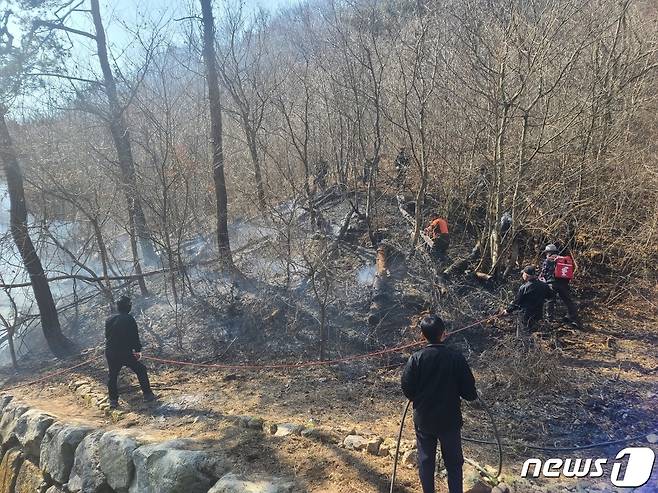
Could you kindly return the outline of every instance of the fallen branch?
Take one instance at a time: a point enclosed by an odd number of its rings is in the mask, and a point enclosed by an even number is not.
[[[128,281],[160,274],[172,270],[171,268],[165,268],[140,274],[134,274],[122,276],[87,276],[78,274],[64,275],[47,278],[47,283],[68,280],[78,280],[90,283],[101,283],[104,281]],[[32,286],[32,282],[23,282],[25,283],[4,284],[0,284],[0,289],[14,289]]]
[[[410,224],[412,228],[411,231],[412,238],[415,227],[415,217],[408,212],[405,207],[405,200],[403,196],[397,194],[398,207],[401,214]],[[427,246],[431,249],[434,247],[434,242],[431,237],[426,234],[422,229],[419,233],[420,237]],[[414,205],[415,208],[415,202]]]

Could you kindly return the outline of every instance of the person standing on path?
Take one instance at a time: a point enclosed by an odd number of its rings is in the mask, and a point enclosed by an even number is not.
[[[463,456],[461,438],[461,428],[463,423],[461,411],[461,398],[474,402],[478,397],[474,377],[466,360],[462,354],[444,345],[445,333],[445,323],[436,315],[430,315],[423,318],[420,324],[421,332],[429,344],[412,355],[407,362],[402,375],[401,384],[404,394],[413,404],[418,457],[419,475],[423,493],[435,493],[435,482],[434,478],[437,443],[440,443],[441,452],[448,475],[449,493],[463,493]]]
[[[145,402],[155,401],[156,397],[151,389],[146,367],[140,362],[142,347],[136,321],[130,313],[132,308],[131,299],[123,295],[117,302],[117,309],[118,313],[108,318],[105,323],[106,355],[108,366],[108,392],[110,407],[114,409],[118,407],[118,386],[117,381],[121,369],[125,366],[131,369],[137,375]]]

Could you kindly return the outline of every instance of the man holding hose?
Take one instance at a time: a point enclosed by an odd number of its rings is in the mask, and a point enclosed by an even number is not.
[[[108,391],[110,408],[114,409],[118,408],[118,386],[117,382],[120,371],[125,366],[134,371],[137,376],[146,402],[150,402],[157,399],[151,389],[146,367],[140,362],[142,347],[136,321],[131,314],[132,304],[130,298],[123,295],[117,302],[118,313],[107,319],[105,324],[106,352],[109,373],[108,378]]]
[[[444,345],[445,333],[445,323],[436,315],[430,315],[423,318],[420,323],[421,332],[429,344],[412,355],[406,365],[402,375],[402,389],[406,397],[413,403],[418,455],[418,463],[420,480],[424,493],[435,493],[434,470],[435,472],[437,442],[440,443],[441,451],[448,476],[449,493],[463,493],[463,457],[461,439],[462,416],[461,411],[461,397],[471,402],[478,398],[473,375],[467,362],[462,354]]]

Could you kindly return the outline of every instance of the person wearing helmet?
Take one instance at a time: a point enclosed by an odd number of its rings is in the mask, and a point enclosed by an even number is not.
[[[541,271],[539,279],[547,283],[550,287],[554,294],[558,295],[567,308],[568,315],[565,320],[576,327],[581,329],[581,323],[576,305],[572,299],[570,285],[569,286],[570,277],[556,275],[558,263],[565,259],[571,263],[571,275],[575,266],[573,259],[564,249],[560,250],[555,244],[550,244],[545,247],[543,253],[544,259],[542,263]],[[554,300],[549,300],[549,313],[554,310]]]

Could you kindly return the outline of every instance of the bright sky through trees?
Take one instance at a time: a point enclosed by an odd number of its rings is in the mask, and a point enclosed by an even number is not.
[[[200,7],[197,1],[161,0],[102,0],[100,4],[102,16],[111,56],[118,67],[129,72],[141,63],[140,57],[143,53],[143,43],[148,43],[156,32],[177,44],[183,44],[187,41],[185,35],[190,26],[188,17],[199,14]],[[96,57],[96,48],[94,40],[71,33],[63,46],[71,53],[65,69],[68,75],[94,80],[100,79],[101,75]],[[59,98],[58,83],[48,86],[48,95],[32,93],[23,95],[14,109],[14,118],[28,117],[34,108],[47,100],[51,103]],[[296,0],[244,0],[244,12],[251,13],[262,8],[274,14],[279,8],[294,4]],[[88,12],[84,12],[88,7],[83,4],[78,8],[82,11],[74,13],[64,22],[67,26],[87,32],[94,32],[91,16]],[[21,30],[16,19],[10,18],[9,26],[16,43],[20,42]],[[45,17],[53,19],[52,10]],[[215,9],[223,5],[216,1]],[[0,5],[4,4],[6,0],[0,0]]]

